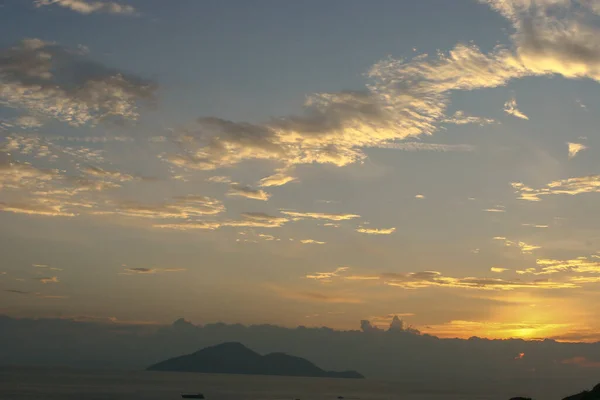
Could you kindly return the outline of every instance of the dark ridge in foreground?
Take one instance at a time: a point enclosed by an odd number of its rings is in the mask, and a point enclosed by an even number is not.
[[[600,384],[598,384],[590,391],[584,391],[578,394],[573,395],[565,398],[562,400],[600,400]]]
[[[169,371],[226,374],[271,375],[305,377],[318,377],[364,379],[363,375],[355,371],[334,372],[323,370],[307,360],[282,353],[271,353],[263,356],[249,349],[240,343],[230,342],[208,347],[191,354],[173,358],[154,364],[146,369],[154,371]]]
[[[598,384],[590,391],[586,390],[577,394],[569,396],[562,400],[600,400],[600,384]],[[509,400],[533,400],[533,399],[526,397],[514,397]]]

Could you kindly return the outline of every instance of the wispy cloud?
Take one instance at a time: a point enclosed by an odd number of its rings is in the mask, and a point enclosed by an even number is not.
[[[135,8],[129,5],[124,5],[116,2],[108,1],[80,0],[37,0],[33,3],[38,7],[53,5],[60,6],[82,14],[102,13],[106,13],[122,15],[135,15],[136,11]]]
[[[508,269],[507,268],[495,267],[491,267],[490,270],[491,272],[498,273],[502,273],[508,271]]]
[[[304,239],[299,241],[303,244],[320,244],[318,245],[326,244],[326,242],[322,241],[320,241],[312,239]]]
[[[103,178],[107,178],[121,182],[125,182],[134,180],[134,176],[118,171],[108,171],[98,167],[91,166],[87,166],[82,169],[83,172],[94,177]]]
[[[521,241],[515,241],[509,240],[505,237],[495,237],[492,239],[504,242],[504,246],[509,247],[516,247],[520,250],[522,254],[532,254],[533,251],[541,248],[541,246],[534,245]]]
[[[562,260],[554,259],[549,259],[541,258],[536,260],[536,263],[539,269],[531,268],[525,270],[519,271],[522,274],[546,275],[560,273],[585,273],[600,274],[600,262],[591,259],[586,257],[577,257],[579,258]],[[583,279],[574,280],[583,283]],[[590,284],[592,281],[588,281]]]
[[[503,291],[523,289],[572,289],[580,287],[578,283],[569,281],[565,282],[556,281],[552,281],[545,279],[540,279],[530,282],[519,280],[510,280],[494,278],[465,277],[459,278],[446,276],[437,271],[427,271],[404,273],[388,273],[357,275],[344,275],[349,269],[345,267],[339,268],[332,272],[322,272],[306,276],[307,278],[326,282],[330,282],[336,279],[345,280],[351,282],[378,282],[384,285],[414,290],[435,287],[440,287],[498,291]]]
[[[34,278],[44,284],[53,283],[58,283],[60,282],[58,278],[59,277],[53,276],[51,277],[46,277]]]
[[[115,214],[130,217],[157,219],[187,219],[205,216],[212,216],[220,214],[225,211],[225,207],[221,201],[210,197],[193,195],[174,197],[171,201],[153,204],[147,204],[135,202],[121,202],[109,204],[109,209],[96,212],[98,214]]]
[[[526,223],[522,223],[524,224],[520,224],[523,226],[537,228],[549,228],[549,225],[541,224],[536,224]]]
[[[575,195],[586,193],[596,193],[600,192],[600,175],[589,175],[591,176],[574,177],[550,182],[546,186],[539,189],[532,188],[520,182],[511,183],[519,199],[530,201],[541,201],[541,196],[562,194]]]
[[[270,176],[263,178],[259,181],[258,185],[262,187],[267,187],[282,186],[288,183],[292,182],[297,181],[297,178],[288,174],[286,171],[280,171]]]
[[[33,264],[32,266],[35,268],[52,270],[53,271],[62,271],[62,269],[60,268],[52,267],[48,265],[42,264]]]
[[[334,270],[335,271],[329,272],[319,272],[312,274],[306,275],[306,278],[310,279],[319,280],[330,280],[331,278],[340,276],[340,274],[349,270],[349,267],[339,267]]]
[[[461,125],[472,124],[476,124],[482,126],[491,124],[497,122],[491,118],[480,117],[467,115],[464,111],[459,111],[455,112],[452,116],[445,119],[441,122],[452,124]]]
[[[156,85],[150,82],[91,61],[79,52],[62,47],[57,44],[43,41],[39,39],[25,39],[15,46],[0,50],[0,83],[2,87],[0,94],[0,102],[7,106],[23,111],[28,115],[52,118],[77,126],[89,124],[93,125],[108,118],[119,118],[127,120],[134,120],[138,118],[138,103],[145,100],[153,100]],[[74,5],[77,2],[63,0]]]
[[[322,303],[345,304],[360,304],[364,302],[360,298],[335,294],[323,293],[308,291],[296,291],[288,289],[281,289],[277,291],[281,297],[294,300],[296,300]]]
[[[360,215],[352,214],[333,214],[329,213],[307,212],[285,211],[281,211],[281,213],[290,217],[295,220],[308,219],[315,219],[337,221],[342,221],[354,219],[360,217]]]
[[[188,270],[184,268],[154,268],[136,267],[134,268],[125,268],[123,273],[120,273],[120,275],[152,275],[164,273],[177,272],[183,272]]]
[[[236,185],[232,185],[227,195],[230,196],[237,196],[255,200],[268,201],[271,196],[272,195],[260,189],[253,189],[247,186]]]
[[[232,183],[232,181],[230,177],[226,176],[214,176],[207,178],[208,183],[209,182],[218,183]]]
[[[392,149],[415,152],[418,151],[447,152],[471,152],[476,150],[476,146],[465,144],[443,144],[425,143],[412,141],[412,142],[389,143],[384,145],[378,146],[380,148]]]
[[[530,118],[522,112],[517,108],[517,103],[515,98],[510,99],[512,100],[507,101],[504,105],[504,112],[508,114],[516,117],[522,119],[527,120]]]
[[[370,235],[389,235],[395,232],[396,228],[395,227],[389,228],[381,228],[383,229],[371,228],[360,227],[356,229],[354,229],[358,232]]]
[[[41,216],[62,217],[73,217],[77,214],[66,210],[66,206],[62,204],[52,202],[49,200],[45,201],[40,198],[29,203],[20,203],[14,202],[8,203],[0,202],[0,211],[20,214]]]
[[[8,293],[10,293],[22,295],[26,295],[30,294],[30,292],[18,290],[12,289],[5,289],[4,291]]]
[[[588,149],[588,147],[582,144],[578,143],[567,142],[568,148],[568,155],[569,159],[571,159],[575,157],[578,153],[584,150]]]
[[[276,228],[280,227],[290,220],[288,218],[273,216],[264,213],[256,212],[247,212],[241,214],[242,219],[236,220],[214,221],[189,221],[178,223],[165,223],[152,225],[156,228],[176,230],[186,231],[189,230],[214,230],[223,227],[237,227],[260,228]]]

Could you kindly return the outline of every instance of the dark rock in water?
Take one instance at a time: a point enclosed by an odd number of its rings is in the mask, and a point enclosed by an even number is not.
[[[231,374],[268,375],[314,377],[344,378],[361,379],[365,378],[360,373],[353,371],[336,372],[323,370],[307,360],[282,353],[273,353],[263,356],[251,350],[239,343],[232,342],[205,348],[194,353],[169,359],[150,366],[147,370]]]
[[[531,398],[521,397],[514,397],[509,400],[532,400]]]

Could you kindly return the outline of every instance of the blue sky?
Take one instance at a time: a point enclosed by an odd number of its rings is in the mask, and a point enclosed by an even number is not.
[[[597,85],[600,78],[599,3],[594,0],[328,1],[283,2],[273,1],[130,1],[41,0],[11,2],[0,8],[0,224],[2,311],[15,316],[85,315],[164,322],[182,316],[198,321],[322,325],[350,329],[360,320],[399,314],[431,334],[470,336],[474,328],[494,337],[568,335],[597,330],[597,315],[584,306],[598,300],[593,288],[600,282],[600,242],[597,207]],[[517,332],[514,324],[530,324],[536,328]]]

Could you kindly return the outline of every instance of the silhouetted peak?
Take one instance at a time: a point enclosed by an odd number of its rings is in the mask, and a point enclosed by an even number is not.
[[[226,342],[212,346],[206,348],[209,349],[217,349],[224,350],[222,349],[242,350],[250,350],[250,349],[246,347],[246,346],[239,342]]]

